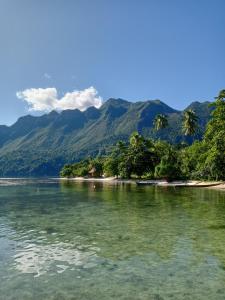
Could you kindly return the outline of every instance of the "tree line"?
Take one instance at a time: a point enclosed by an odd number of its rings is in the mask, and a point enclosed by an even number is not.
[[[225,90],[222,90],[211,105],[213,109],[210,120],[207,124],[202,140],[193,142],[192,145],[188,145],[184,142],[179,144],[172,145],[162,140],[153,140],[145,138],[136,131],[130,137],[128,142],[119,141],[113,148],[108,155],[92,158],[87,158],[74,164],[68,164],[64,166],[60,173],[61,177],[68,177],[91,176],[95,177],[108,176],[115,176],[123,178],[164,179],[168,180],[183,179],[225,180]],[[198,117],[192,109],[188,109],[183,112],[182,128],[184,136],[194,136],[198,128]],[[157,114],[154,120],[154,130],[161,131],[168,127],[168,119],[166,115],[162,114]]]

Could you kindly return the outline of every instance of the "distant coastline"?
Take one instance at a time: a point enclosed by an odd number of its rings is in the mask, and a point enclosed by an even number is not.
[[[225,191],[225,182],[221,181],[201,181],[193,180],[181,181],[183,180],[169,182],[162,180],[148,180],[126,179],[121,179],[113,177],[99,178],[94,178],[76,177],[72,177],[70,178],[59,178],[60,180],[65,181],[86,182],[96,182],[122,184],[135,184],[139,185],[148,186],[152,185],[162,187],[190,187],[211,188],[223,190]]]

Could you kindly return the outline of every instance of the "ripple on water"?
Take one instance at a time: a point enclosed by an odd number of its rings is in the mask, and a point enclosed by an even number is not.
[[[97,257],[98,247],[90,247],[85,252],[75,248],[73,244],[62,242],[49,244],[45,245],[41,245],[34,243],[29,243],[25,240],[25,244],[19,246],[14,256],[14,260],[13,267],[20,272],[24,274],[34,274],[35,278],[48,272],[61,273],[68,269],[70,269],[73,267],[79,267],[88,268],[93,267],[96,265],[95,261]]]

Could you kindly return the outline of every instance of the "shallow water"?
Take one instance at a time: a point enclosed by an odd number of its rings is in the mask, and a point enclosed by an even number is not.
[[[34,299],[77,299],[81,300],[122,299],[132,300],[143,299],[153,300],[172,299],[225,299],[225,192],[198,188],[137,187],[133,185],[102,183],[60,183],[55,180],[0,180],[0,300],[13,299],[19,300]]]

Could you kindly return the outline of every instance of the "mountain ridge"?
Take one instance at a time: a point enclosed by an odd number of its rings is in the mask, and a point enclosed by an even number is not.
[[[62,166],[66,163],[71,163],[89,155],[104,154],[111,145],[115,144],[119,139],[126,140],[133,131],[137,131],[147,137],[158,138],[164,139],[172,143],[177,143],[183,140],[183,136],[181,130],[182,111],[177,110],[172,108],[160,100],[152,100],[132,102],[119,98],[118,99],[110,98],[98,109],[94,107],[89,107],[86,111],[74,110],[65,110],[61,112],[53,111],[47,114],[40,116],[36,116],[28,115],[20,117],[15,123],[10,126],[0,125],[0,176],[56,176]],[[200,130],[195,138],[200,139],[205,126],[209,119],[212,108],[209,107],[209,102],[198,102],[194,101],[187,107],[194,109],[199,117]],[[161,113],[168,115],[169,127],[159,132],[153,131],[153,122],[155,115]],[[193,138],[189,138],[190,143]]]

